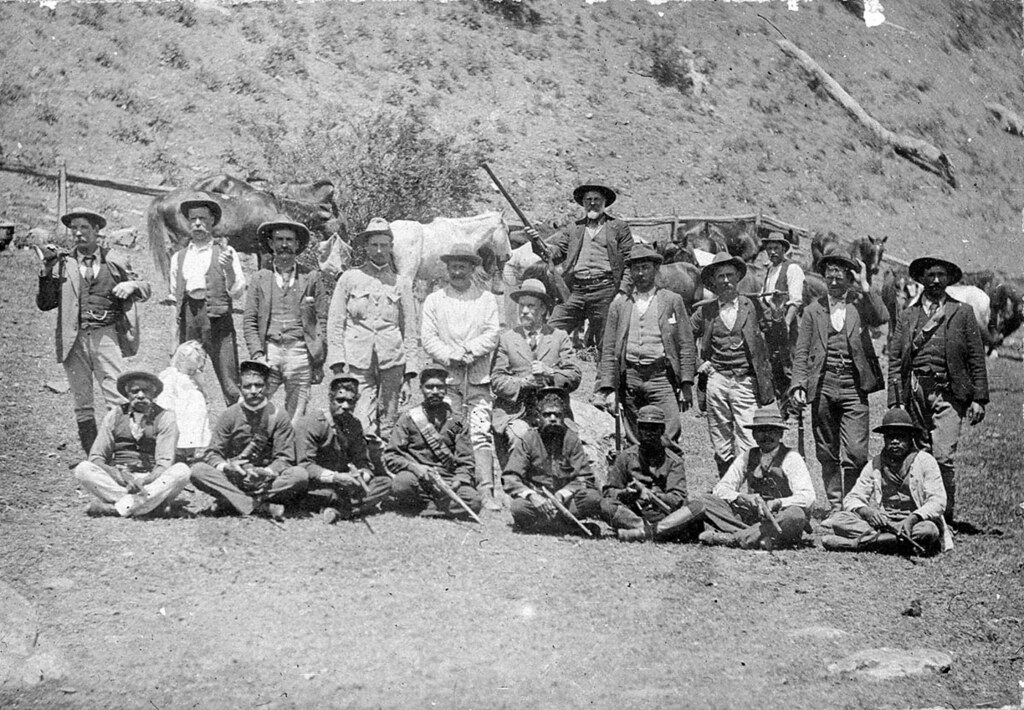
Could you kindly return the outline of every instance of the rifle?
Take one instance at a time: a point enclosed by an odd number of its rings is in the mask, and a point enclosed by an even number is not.
[[[567,301],[570,295],[569,289],[562,276],[556,271],[552,260],[545,244],[538,239],[531,238],[531,243],[535,252],[545,260],[552,282],[560,298],[563,302]],[[525,226],[532,229],[533,227],[529,220],[516,203],[486,162],[480,164],[496,187]]]
[[[798,446],[798,452],[801,457],[805,457],[805,440],[804,409],[802,406],[797,409],[797,424]],[[845,496],[845,481],[841,481]],[[841,476],[843,475],[841,471]]]
[[[926,549],[905,533],[898,527],[889,522],[887,522],[884,527],[884,531],[894,534],[897,539],[910,545],[919,555],[923,556],[927,554]]]
[[[647,494],[649,500],[651,500],[663,513],[668,514],[672,513],[672,508],[666,503],[654,494],[651,490],[638,480],[634,479],[630,484],[636,488],[642,494]]]
[[[534,491],[548,500],[554,505],[559,514],[579,528],[587,537],[593,537],[593,533],[575,516],[574,516],[555,494],[543,486],[539,486],[539,490]]]
[[[776,534],[781,534],[782,530],[780,526],[770,510],[765,500],[759,495],[756,496],[758,510],[762,518],[768,520]]]
[[[433,467],[425,466],[422,469],[428,481],[442,492],[450,499],[455,502],[478,524],[483,525],[482,521],[472,510],[443,479]]]
[[[356,467],[350,462],[348,465],[349,472],[363,490],[364,497],[370,493],[369,487],[363,479],[362,475]],[[365,504],[357,507],[357,514],[359,518],[366,526],[372,535],[376,535],[375,531],[367,519]]]

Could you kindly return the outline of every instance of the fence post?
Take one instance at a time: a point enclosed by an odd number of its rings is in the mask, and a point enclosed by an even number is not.
[[[58,175],[58,180],[57,189],[58,193],[57,200],[57,207],[58,231],[61,225],[61,217],[68,212],[68,185],[66,163],[65,158],[59,157],[57,161]]]

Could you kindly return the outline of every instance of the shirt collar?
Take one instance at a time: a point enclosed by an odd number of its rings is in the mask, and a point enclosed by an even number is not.
[[[187,249],[193,252],[197,252],[202,251],[211,250],[213,246],[213,240],[211,240],[201,245],[195,243],[194,241],[190,241]]]
[[[253,412],[257,412],[261,410],[266,407],[269,402],[269,399],[264,398],[261,404],[255,407],[251,407],[245,403],[244,399],[239,399],[239,403],[243,409]]]

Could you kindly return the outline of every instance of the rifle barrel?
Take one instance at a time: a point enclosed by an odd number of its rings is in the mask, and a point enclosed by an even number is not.
[[[552,492],[545,487],[541,485],[540,490],[543,496],[547,498],[556,508],[558,512],[578,527],[588,537],[593,537],[592,532],[575,516],[568,509]]]

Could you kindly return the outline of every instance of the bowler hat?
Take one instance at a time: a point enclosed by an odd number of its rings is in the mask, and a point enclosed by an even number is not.
[[[100,214],[87,208],[79,207],[73,209],[61,216],[60,220],[65,227],[69,227],[72,220],[77,217],[87,218],[98,230],[102,230],[107,224],[106,219]]]
[[[447,264],[451,261],[470,261],[474,266],[478,266],[482,264],[482,259],[473,249],[468,243],[456,243],[451,247],[449,252],[439,258]]]
[[[860,269],[860,265],[848,255],[842,252],[841,248],[836,244],[830,244],[826,249],[818,262],[818,271],[823,274],[827,266],[831,264],[849,270],[855,275],[859,273]]]
[[[628,262],[630,263],[644,261],[651,261],[660,265],[664,260],[663,256],[653,249],[649,244],[639,243],[632,246]]]
[[[954,263],[937,257],[926,256],[918,258],[911,262],[908,269],[910,277],[921,284],[924,271],[933,266],[941,266],[945,268],[949,275],[950,281],[948,285],[954,284],[960,281],[963,275],[961,268]]]
[[[768,235],[761,240],[763,246],[769,243],[781,243],[788,252],[792,245],[792,244],[786,236],[782,232],[776,231],[771,231]]]
[[[510,298],[517,303],[522,296],[532,296],[543,300],[550,309],[553,305],[553,300],[547,291],[542,281],[538,279],[525,279],[518,290],[514,291],[510,294]]]
[[[777,407],[773,405],[768,405],[757,409],[754,414],[752,422],[743,426],[749,429],[759,429],[768,428],[784,430],[788,428],[781,416]]]
[[[445,381],[448,379],[449,373],[448,369],[444,366],[436,362],[432,362],[422,367],[419,373],[419,378],[421,383],[426,381],[430,377],[439,377]]]
[[[329,386],[329,392],[333,393],[337,388],[344,388],[354,392],[358,392],[359,384],[359,380],[351,375],[339,375],[331,379]]]
[[[268,221],[261,224],[257,230],[257,236],[264,251],[269,252],[273,251],[270,243],[272,232],[276,229],[285,229],[293,232],[298,242],[297,253],[302,253],[308,245],[310,238],[310,233],[307,226],[283,217],[276,220]]]
[[[592,180],[580,185],[573,190],[573,198],[576,203],[582,205],[585,193],[589,191],[596,191],[602,194],[605,198],[605,206],[607,207],[614,203],[617,196],[615,191],[611,188]]]
[[[134,381],[143,380],[154,389],[152,396],[154,398],[162,392],[164,388],[163,382],[155,375],[151,373],[143,371],[129,371],[119,376],[116,382],[116,389],[119,394],[127,399],[128,395],[127,390],[129,384]]]
[[[219,203],[215,201],[204,193],[195,193],[194,195],[180,202],[179,211],[187,220],[189,210],[195,207],[205,207],[209,209],[213,218],[213,222],[214,226],[220,222],[222,217],[222,209]]]
[[[363,244],[369,236],[379,234],[387,235],[393,239],[394,235],[387,220],[381,217],[375,217],[370,219],[366,229],[356,235],[352,241],[354,247]]]
[[[270,367],[265,363],[254,360],[243,360],[239,365],[239,373],[243,374],[247,372],[252,372],[260,374],[265,380],[269,379],[271,372]]]
[[[881,425],[875,427],[873,431],[883,434],[890,433],[900,433],[917,434],[921,432],[920,427],[915,424],[907,411],[900,407],[895,407],[888,410],[884,416]]]
[[[638,410],[637,419],[637,424],[658,425],[665,426],[666,422],[666,417],[664,411],[659,407],[655,405],[645,405]]]
[[[714,292],[714,276],[717,269],[722,266],[727,265],[732,265],[739,270],[739,278],[741,279],[746,275],[747,269],[747,265],[740,257],[732,256],[724,251],[716,254],[713,260],[701,269],[700,279],[703,285]]]

